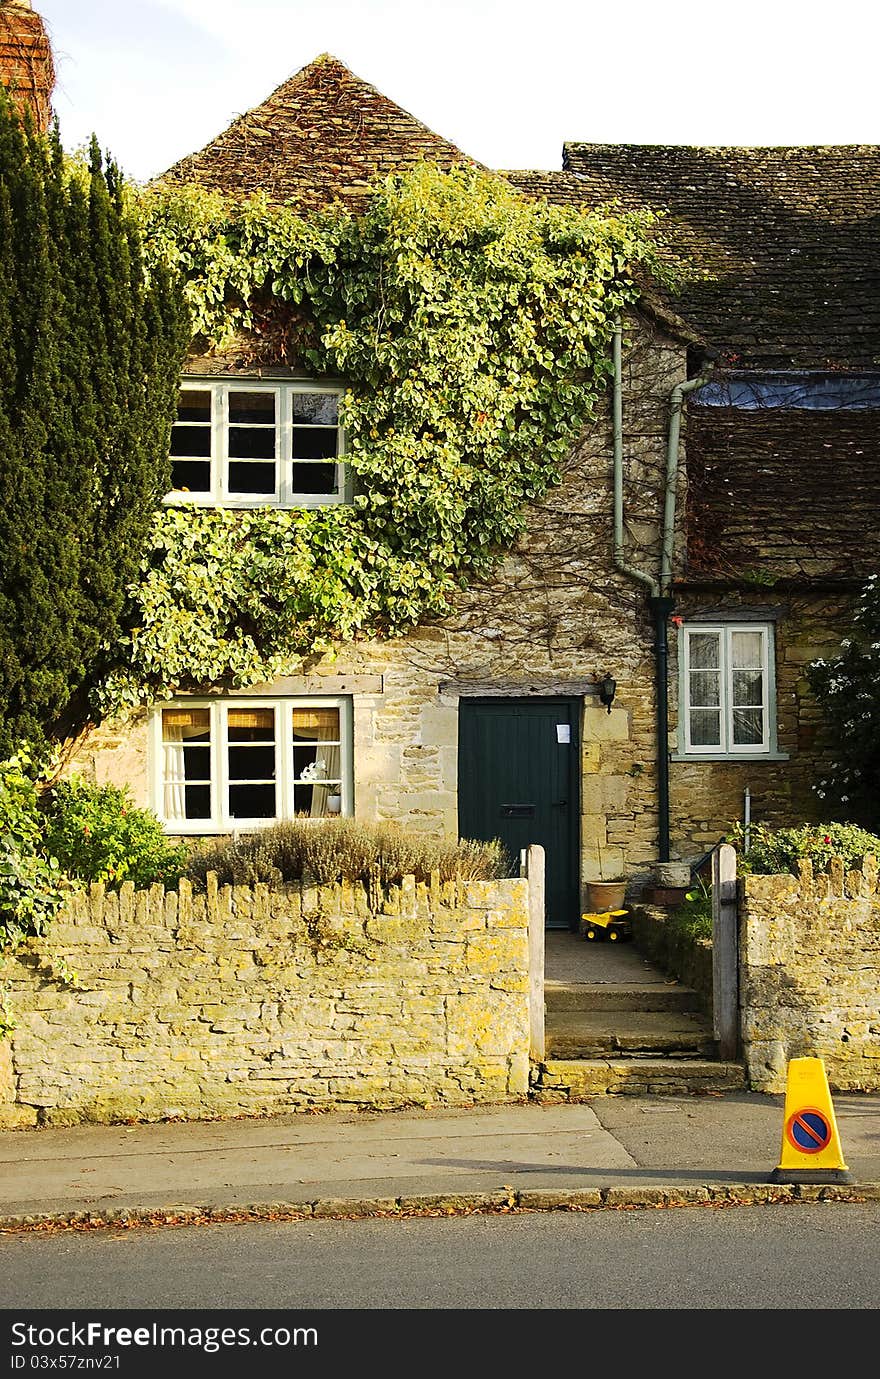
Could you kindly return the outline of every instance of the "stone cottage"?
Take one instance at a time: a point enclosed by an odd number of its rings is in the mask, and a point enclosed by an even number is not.
[[[661,860],[698,861],[740,816],[748,788],[755,819],[796,823],[816,811],[811,785],[823,752],[819,718],[805,679],[806,662],[839,643],[857,588],[876,563],[875,493],[868,476],[880,403],[880,270],[875,253],[878,149],[675,149],[568,144],[561,172],[504,172],[523,195],[591,206],[611,200],[663,209],[670,243],[713,275],[676,298],[647,295],[614,337],[615,372],[605,417],[572,449],[561,485],[530,510],[527,531],[490,578],[459,595],[453,615],[394,640],[353,643],[301,674],[242,691],[183,696],[92,735],[77,764],[100,781],[127,782],[175,836],[222,834],[302,813],[395,820],[416,831],[502,839],[514,855],[531,842],[547,851],[547,923],[562,928],[576,924],[587,880],[624,876],[638,891]],[[175,500],[236,507],[346,501],[344,446],[336,411],[343,380],[324,381],[279,361],[243,365],[232,351],[189,360],[172,440]],[[303,69],[204,148],[171,168],[163,180],[242,195],[256,190],[308,212],[336,197],[356,207],[375,177],[427,158],[447,167],[466,156],[327,55]],[[282,460],[277,435],[292,437],[298,464]]]

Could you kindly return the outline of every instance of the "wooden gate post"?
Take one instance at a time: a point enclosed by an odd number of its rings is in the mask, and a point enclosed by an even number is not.
[[[713,1004],[714,1035],[719,1044],[719,1055],[722,1060],[731,1060],[737,1057],[739,1045],[738,978],[738,933],[737,910],[736,851],[730,844],[721,844],[712,852],[712,906],[713,928],[712,936]]]
[[[544,991],[545,969],[545,851],[541,845],[531,845],[521,852],[520,873],[528,879],[528,932],[530,1055],[532,1061],[543,1062],[545,1054],[545,1000]]]

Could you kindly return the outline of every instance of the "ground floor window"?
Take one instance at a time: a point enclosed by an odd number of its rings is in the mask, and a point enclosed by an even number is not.
[[[346,698],[273,699],[253,696],[239,699],[194,699],[158,706],[150,726],[154,808],[170,832],[198,834],[256,828],[279,820],[296,817],[319,818],[352,813],[351,704]]]
[[[774,752],[773,653],[772,625],[757,623],[712,624],[697,622],[682,625],[681,658],[681,751],[688,756],[751,756]]]

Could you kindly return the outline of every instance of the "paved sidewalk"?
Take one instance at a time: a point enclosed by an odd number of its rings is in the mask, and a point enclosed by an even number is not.
[[[301,1114],[265,1119],[7,1131],[0,1133],[0,1228],[14,1229],[56,1220],[59,1224],[177,1217],[306,1214],[339,1215],[408,1211],[615,1206],[714,1201],[750,1201],[819,1195],[880,1199],[880,1095],[835,1096],[832,1101],[852,1184],[842,1187],[788,1187],[768,1183],[780,1155],[784,1098],[749,1092],[699,1097],[604,1097],[587,1104],[535,1105],[396,1112]]]

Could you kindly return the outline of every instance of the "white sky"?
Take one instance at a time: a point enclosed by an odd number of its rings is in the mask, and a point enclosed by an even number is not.
[[[143,181],[204,144],[320,52],[332,52],[360,76],[476,159],[496,168],[560,168],[563,141],[699,144],[880,143],[878,68],[880,9],[874,0],[739,0],[733,4],[700,0],[417,0],[33,0],[51,33],[59,79],[54,100],[65,145],[73,149],[94,132],[129,176]]]

